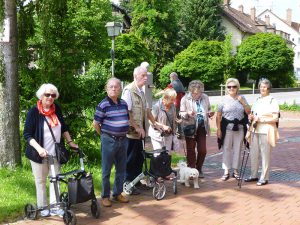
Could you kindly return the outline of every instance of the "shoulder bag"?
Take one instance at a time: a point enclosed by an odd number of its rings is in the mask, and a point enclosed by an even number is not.
[[[68,162],[70,157],[69,151],[66,148],[64,144],[65,143],[57,143],[56,139],[55,138],[51,127],[49,123],[45,117],[44,118],[48,126],[52,136],[55,146],[55,150],[57,159],[60,164],[64,164]]]

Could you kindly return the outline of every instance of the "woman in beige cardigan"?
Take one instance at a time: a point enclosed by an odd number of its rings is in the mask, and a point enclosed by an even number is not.
[[[194,80],[189,83],[188,89],[189,93],[184,96],[181,100],[180,109],[180,115],[182,119],[182,124],[195,124],[195,132],[189,136],[185,135],[187,150],[187,162],[188,166],[192,168],[196,168],[199,172],[199,177],[203,179],[204,175],[202,171],[202,167],[206,156],[206,135],[210,135],[210,129],[208,119],[215,113],[211,112],[211,108],[208,96],[204,92],[204,87],[203,83],[199,80]],[[197,158],[196,156],[195,147],[197,151]]]
[[[271,87],[271,83],[268,79],[263,78],[259,82],[258,86],[260,91],[261,96],[255,101],[251,109],[251,113],[248,118],[254,122],[255,124],[252,135],[250,155],[251,163],[251,177],[245,179],[245,182],[249,182],[258,181],[256,185],[260,186],[268,184],[269,177],[270,163],[270,157],[272,148],[275,147],[275,143],[279,136],[278,131],[276,124],[278,122],[279,114],[279,106],[277,102],[273,97],[269,95]],[[262,162],[262,170],[261,175],[259,180],[258,178],[259,158],[259,154],[261,154]]]

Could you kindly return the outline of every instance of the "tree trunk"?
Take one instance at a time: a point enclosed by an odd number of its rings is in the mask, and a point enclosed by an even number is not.
[[[12,0],[4,0],[4,9],[5,19],[8,19],[9,23],[9,41],[0,43],[0,64],[1,62],[0,71],[0,167],[8,166],[11,167],[21,163],[20,144],[19,110],[19,91],[18,84],[17,61],[17,26],[16,5],[16,1]]]

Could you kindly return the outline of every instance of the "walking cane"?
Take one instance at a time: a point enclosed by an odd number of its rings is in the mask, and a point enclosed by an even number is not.
[[[244,147],[243,154],[242,162],[240,170],[240,179],[238,181],[238,185],[240,189],[243,181],[243,180],[246,168],[247,163],[249,156],[250,151],[248,147],[247,148],[247,143],[244,143]],[[246,154],[246,159],[245,157]]]
[[[246,135],[244,144],[244,148],[242,162],[240,169],[240,176],[241,174],[239,181],[238,179],[238,184],[239,188],[241,188],[245,172],[247,163],[249,157],[250,151],[250,144],[253,137],[252,136],[255,131],[256,125],[256,121],[253,120],[247,131],[248,134],[249,131],[249,135],[247,134]],[[245,157],[246,154],[246,159]]]

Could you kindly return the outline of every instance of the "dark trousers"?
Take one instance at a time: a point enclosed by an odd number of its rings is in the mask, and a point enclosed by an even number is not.
[[[195,137],[193,138],[186,137],[187,155],[187,163],[188,167],[195,168],[200,172],[202,172],[202,168],[206,155],[207,151],[206,146],[206,131],[204,127],[198,127],[197,130]],[[195,147],[197,151],[197,157],[196,154]]]
[[[114,163],[115,167],[115,177],[113,189],[113,196],[117,196],[122,193],[123,189],[123,184],[125,176],[126,160],[126,153],[128,141],[126,137],[120,140],[116,140],[104,133],[101,136],[101,143],[102,165],[102,198],[108,198],[110,195],[110,180],[111,170]]]
[[[143,149],[142,140],[138,139],[129,139],[127,151],[127,156],[126,175],[126,179],[127,181],[131,181],[135,179],[142,171],[144,159],[142,151],[143,151]]]

